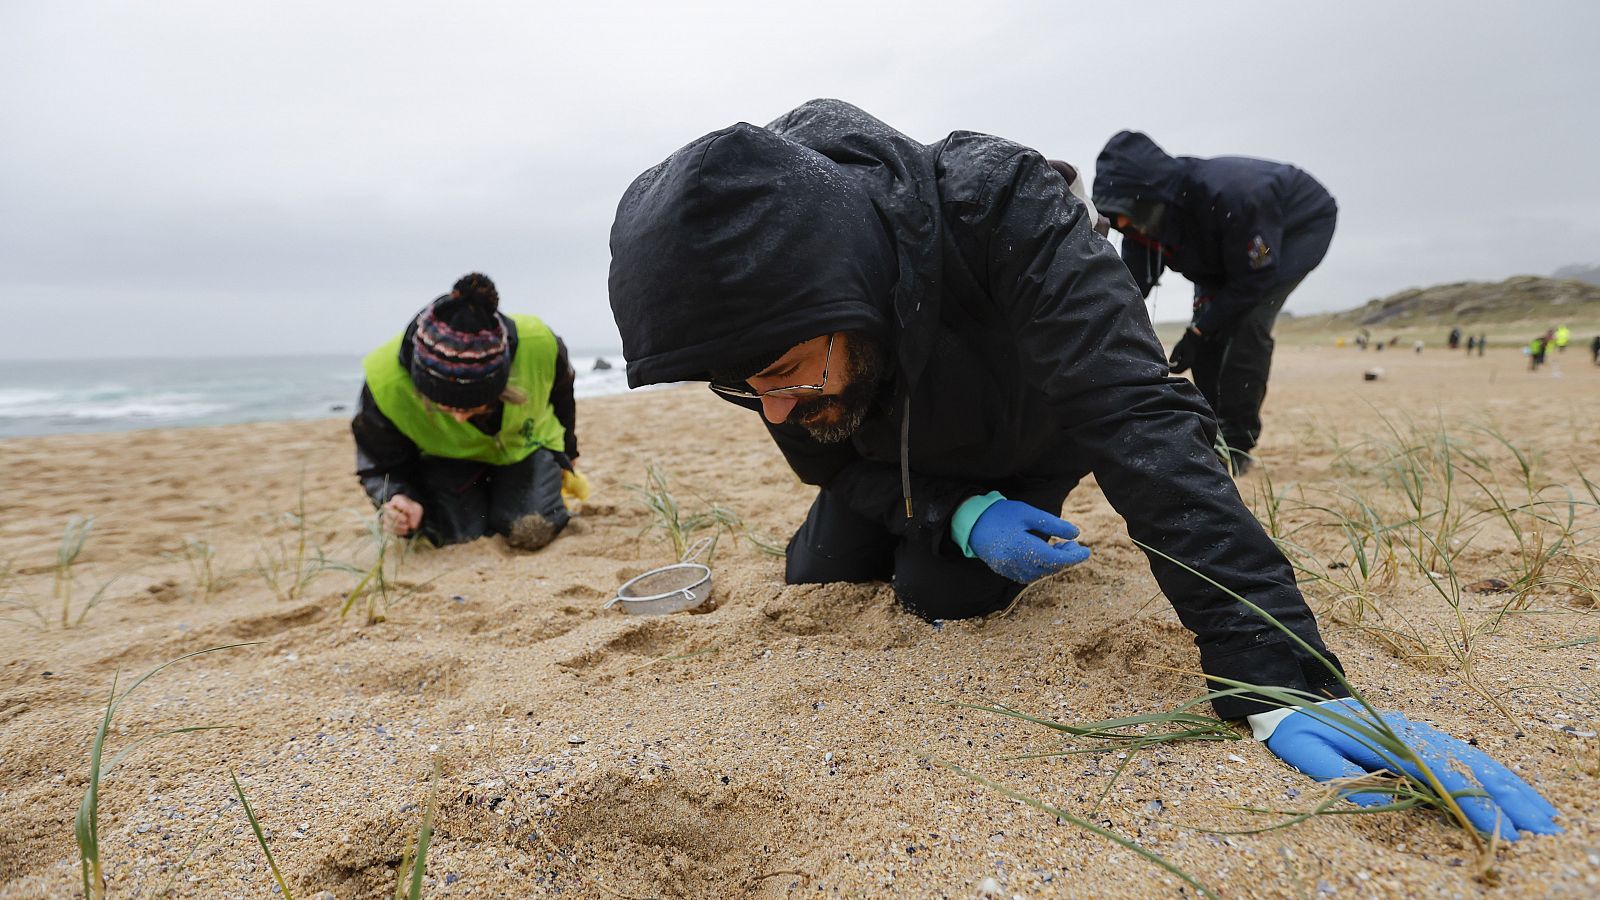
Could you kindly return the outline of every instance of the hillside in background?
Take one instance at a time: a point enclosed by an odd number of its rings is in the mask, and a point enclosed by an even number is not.
[[[1600,284],[1600,265],[1569,265],[1561,268],[1552,273],[1552,278],[1582,281],[1592,284]]]
[[[1424,333],[1430,341],[1457,324],[1469,332],[1488,331],[1495,340],[1510,338],[1517,341],[1559,324],[1568,324],[1576,334],[1587,335],[1600,329],[1600,285],[1576,280],[1518,276],[1499,282],[1459,282],[1403,291],[1346,311],[1308,316],[1283,316],[1275,331],[1285,337],[1354,333],[1365,327],[1375,337]]]

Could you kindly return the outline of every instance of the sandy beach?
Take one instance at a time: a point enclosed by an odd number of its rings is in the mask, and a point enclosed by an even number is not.
[[[1006,616],[933,626],[899,610],[886,585],[784,586],[780,559],[726,535],[715,549],[716,609],[649,619],[600,608],[621,582],[674,556],[634,491],[651,463],[666,471],[684,508],[713,500],[780,545],[803,517],[813,491],[795,480],[755,417],[691,386],[579,401],[580,432],[594,493],[569,531],[544,551],[519,555],[497,538],[445,549],[388,550],[387,591],[369,622],[366,599],[339,611],[376,554],[344,420],[0,440],[0,587],[9,601],[0,637],[0,897],[65,897],[79,889],[73,822],[88,779],[88,754],[111,687],[189,652],[248,642],[174,664],[121,704],[107,740],[107,758],[143,735],[203,724],[227,728],[174,735],[137,749],[102,782],[99,835],[110,897],[261,897],[276,889],[228,778],[236,773],[296,897],[384,896],[418,829],[437,759],[437,830],[427,860],[428,897],[683,897],[895,896],[1110,897],[1195,896],[1177,877],[1126,850],[934,764],[947,761],[1138,841],[1226,897],[1592,897],[1600,892],[1600,728],[1593,544],[1573,548],[1512,611],[1503,595],[1465,593],[1459,614],[1407,558],[1371,586],[1376,611],[1308,584],[1329,644],[1373,702],[1432,722],[1508,764],[1561,808],[1566,833],[1501,847],[1489,879],[1465,835],[1430,813],[1323,817],[1260,834],[1217,834],[1281,821],[1238,807],[1308,810],[1319,790],[1251,740],[1163,745],[1122,759],[1114,752],[1017,759],[1072,743],[1040,726],[950,704],[998,704],[1071,724],[1169,709],[1200,692],[1197,654],[1116,515],[1090,481],[1069,497],[1063,514],[1091,536],[1093,559],[1032,589]],[[1579,472],[1600,480],[1600,369],[1572,350],[1536,374],[1515,351],[1362,353],[1329,347],[1280,349],[1266,409],[1262,462],[1239,486],[1264,519],[1275,494],[1286,531],[1335,579],[1353,564],[1339,529],[1312,508],[1345,491],[1395,498],[1367,440],[1397,441],[1387,425],[1445,432],[1504,488],[1589,499]],[[1513,572],[1528,551],[1503,521],[1476,514],[1451,572],[1463,584]],[[63,629],[54,562],[71,516],[95,517],[72,574],[72,621],[104,585],[97,604]],[[328,562],[291,592],[302,504],[308,547]],[[1570,532],[1578,540],[1600,534],[1595,510],[1577,506]],[[1462,510],[1481,513],[1482,497],[1462,486]],[[1528,476],[1497,434],[1530,455]]]

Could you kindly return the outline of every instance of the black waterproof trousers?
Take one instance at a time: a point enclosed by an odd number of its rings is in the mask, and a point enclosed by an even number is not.
[[[839,492],[822,489],[787,548],[786,582],[790,584],[891,581],[898,599],[908,610],[928,620],[969,618],[1004,609],[1024,586],[1000,576],[979,559],[965,557],[951,541],[944,552],[937,553],[892,534],[880,521],[857,514]],[[1022,501],[1057,514],[1074,482],[1001,490],[1010,499]]]
[[[1285,235],[1280,258],[1284,276],[1260,301],[1236,320],[1231,329],[1204,342],[1193,366],[1193,380],[1214,411],[1221,435],[1231,451],[1249,452],[1256,445],[1262,428],[1260,412],[1265,397],[1275,341],[1271,335],[1275,320],[1291,293],[1324,258],[1333,235],[1336,217],[1329,214]]]
[[[514,521],[531,514],[543,515],[559,532],[570,520],[561,495],[562,469],[553,450],[539,449],[519,463],[507,466],[495,466],[479,462],[428,457],[421,461],[418,487],[422,496],[412,498],[423,505],[424,513],[420,533],[436,545],[459,543],[494,534],[508,534]]]

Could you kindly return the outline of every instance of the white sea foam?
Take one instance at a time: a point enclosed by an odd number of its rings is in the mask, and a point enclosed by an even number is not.
[[[50,402],[63,396],[63,392],[37,389],[26,389],[0,388],[0,415],[4,415],[6,410],[22,407],[30,407]]]
[[[134,401],[125,403],[96,405],[83,405],[64,410],[60,414],[72,419],[89,420],[111,420],[124,418],[147,419],[157,418],[177,422],[203,418],[217,414],[229,408],[227,404],[199,402],[177,402]]]

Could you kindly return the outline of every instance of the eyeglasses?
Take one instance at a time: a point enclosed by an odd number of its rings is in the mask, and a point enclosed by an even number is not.
[[[820,382],[813,385],[794,385],[757,392],[748,389],[748,384],[743,388],[730,387],[713,382],[708,385],[711,390],[726,396],[744,399],[761,399],[768,396],[783,397],[808,396],[824,393],[831,361],[831,353],[835,335],[830,334],[824,360],[824,364]]]

